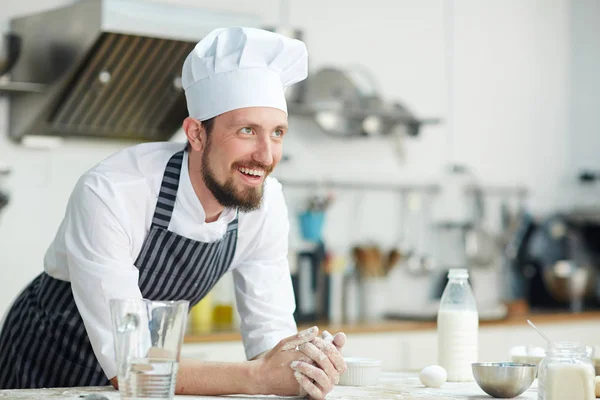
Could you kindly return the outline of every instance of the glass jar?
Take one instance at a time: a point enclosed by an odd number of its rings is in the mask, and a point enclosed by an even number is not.
[[[538,367],[538,400],[561,400],[565,399],[574,400],[595,400],[594,383],[595,372],[592,361],[587,353],[585,345],[574,342],[562,341],[564,342],[555,342],[549,345],[546,357],[543,358]]]

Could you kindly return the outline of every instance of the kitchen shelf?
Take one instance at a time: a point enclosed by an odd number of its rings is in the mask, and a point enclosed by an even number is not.
[[[440,189],[439,185],[433,184],[401,184],[381,182],[348,182],[329,180],[308,180],[276,178],[284,187],[303,187],[310,188],[314,187],[334,189],[359,190],[405,192],[437,193]],[[517,186],[483,186],[477,187],[473,186],[469,186],[466,190],[471,193],[478,189],[491,196],[508,196],[515,195],[519,197],[525,197],[528,193],[528,188]]]
[[[301,103],[296,103],[290,102],[288,106],[290,114],[302,116],[313,116],[320,112],[334,112],[349,117],[364,117],[374,116],[381,117],[391,122],[410,124],[416,123],[423,124],[438,124],[442,122],[442,118],[416,118],[406,113],[402,114],[401,110],[397,109],[363,109],[348,107],[342,107],[323,105],[316,107]]]
[[[343,106],[336,104],[321,104],[317,107],[309,104],[294,102],[288,102],[289,115],[294,115],[313,118],[320,113],[329,113],[346,118],[355,119],[363,119],[371,117],[381,118],[381,122],[387,125],[403,125],[407,127],[409,136],[418,136],[423,125],[433,125],[442,123],[442,118],[418,118],[403,108],[362,108]]]
[[[323,321],[316,321],[312,324],[304,323],[298,324],[298,329],[302,330],[314,325],[318,326],[320,330],[327,330],[331,332],[343,332],[347,334],[362,334],[396,332],[425,331],[432,331],[436,329],[436,321],[386,320],[378,322],[359,322],[351,324],[341,324],[333,325]],[[525,319],[533,319],[537,325],[557,323],[575,323],[589,321],[597,321],[600,317],[600,310],[592,310],[578,313],[562,312],[534,312],[512,315],[502,319],[480,321],[480,327],[505,326],[528,326]],[[184,343],[224,342],[241,340],[241,334],[233,330],[227,331],[216,331],[204,333],[189,332],[184,339]]]

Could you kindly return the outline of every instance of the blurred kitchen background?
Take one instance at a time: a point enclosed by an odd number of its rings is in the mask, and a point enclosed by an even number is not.
[[[298,323],[325,321],[330,324],[374,323],[384,320],[434,320],[448,268],[469,268],[482,320],[501,320],[513,312],[576,312],[600,309],[600,243],[598,236],[600,187],[600,2],[593,0],[395,0],[256,0],[170,0],[161,4],[194,7],[195,20],[204,33],[223,25],[246,25],[272,29],[304,40],[309,50],[309,79],[288,93],[291,127],[284,146],[284,159],[273,174],[282,182],[289,207],[290,232],[289,259],[296,294]],[[43,255],[59,225],[72,187],[83,172],[116,150],[147,140],[186,140],[178,128],[186,114],[177,74],[191,43],[161,43],[165,52],[129,60],[128,47],[136,41],[98,29],[105,17],[94,11],[94,4],[123,11],[156,2],[85,0],[90,9],[71,18],[25,19],[56,7],[79,4],[62,0],[1,1],[0,28],[4,34],[0,55],[0,309],[2,315],[25,284],[42,270]],[[232,283],[228,274],[193,312],[191,328],[196,333],[236,329]],[[154,81],[163,97],[146,96],[157,103],[133,103],[127,90],[151,90]],[[120,118],[150,118],[143,133],[120,128]],[[116,23],[125,33],[137,20],[157,18],[142,13],[122,14]],[[178,29],[165,23],[147,34],[152,36]],[[141,67],[144,61],[157,70],[157,76]],[[70,79],[75,70],[82,81]],[[66,87],[59,97],[49,96]]]

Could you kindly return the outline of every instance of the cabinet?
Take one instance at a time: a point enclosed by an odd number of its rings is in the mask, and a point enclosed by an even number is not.
[[[384,370],[393,371],[419,370],[426,366],[437,363],[437,337],[435,329],[373,333],[355,333],[348,335],[348,341],[343,354],[349,356],[376,358],[382,360]],[[488,362],[497,361],[509,361],[509,349],[514,346],[531,344],[545,348],[545,343],[533,329],[527,325],[524,318],[522,325],[502,325],[480,326],[479,331],[479,360]],[[549,323],[537,324],[551,339],[577,341],[590,345],[600,344],[598,333],[600,332],[600,318],[587,320],[575,319],[570,321],[568,315],[563,321]],[[182,350],[182,356],[208,361],[245,361],[245,353],[241,341],[227,341],[225,342],[185,343]]]

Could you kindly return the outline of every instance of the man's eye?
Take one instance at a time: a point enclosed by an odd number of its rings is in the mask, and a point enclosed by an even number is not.
[[[280,138],[278,137],[283,137],[283,131],[281,130],[275,130],[277,131],[273,132],[273,136],[277,137]]]
[[[252,128],[248,127],[244,127],[239,131],[245,134],[252,134]]]

